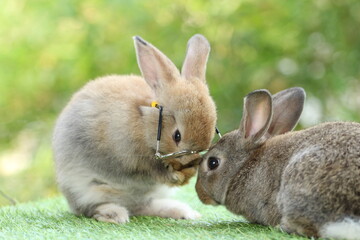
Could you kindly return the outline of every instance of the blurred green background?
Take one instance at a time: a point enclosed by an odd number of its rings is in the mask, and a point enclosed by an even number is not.
[[[307,92],[307,102],[298,128],[307,127],[322,121],[337,120],[360,121],[360,0],[311,0],[295,1],[273,0],[205,0],[194,1],[172,0],[145,1],[135,0],[89,0],[85,1],[65,0],[6,0],[0,2],[0,192],[0,206],[11,204],[7,196],[19,202],[34,200],[59,194],[56,188],[51,151],[51,133],[56,117],[74,92],[87,82],[101,75],[139,73],[134,50],[132,36],[139,35],[159,48],[180,68],[186,51],[187,40],[196,32],[205,35],[211,43],[212,49],[208,64],[207,78],[211,93],[218,106],[218,126],[223,133],[238,127],[242,111],[242,98],[250,91],[260,88],[267,88],[273,93],[292,86],[303,86]]]

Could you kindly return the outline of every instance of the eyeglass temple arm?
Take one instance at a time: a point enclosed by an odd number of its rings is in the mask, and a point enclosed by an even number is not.
[[[162,106],[158,106],[159,111],[159,115],[158,128],[157,137],[157,141],[160,141],[161,137],[162,121],[162,114],[163,108]]]
[[[220,132],[216,126],[215,125],[215,130],[219,137],[222,138],[222,136]]]
[[[159,151],[159,146],[161,137],[162,123],[162,115],[163,107],[159,105],[155,106],[159,109],[159,117],[158,124],[157,139],[156,153],[160,152]]]

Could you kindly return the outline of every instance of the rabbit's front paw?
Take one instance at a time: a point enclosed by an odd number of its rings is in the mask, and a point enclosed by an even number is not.
[[[110,204],[105,204],[98,206],[93,217],[94,218],[99,221],[119,224],[129,222],[129,215],[127,210],[123,207],[119,206],[115,204],[109,203]]]
[[[186,204],[172,199],[153,199],[153,201],[147,206],[143,209],[141,215],[157,216],[165,218],[182,219],[197,219],[201,217],[200,213],[199,213]]]
[[[201,217],[201,214],[194,210],[190,209],[182,209],[174,207],[175,208],[170,208],[165,210],[162,214],[166,217],[176,219],[181,219],[192,220],[197,219]]]
[[[195,167],[190,167],[188,168],[184,168],[178,171],[174,171],[171,173],[171,177],[170,181],[171,185],[175,185],[179,186],[184,185],[188,183],[190,178],[194,176],[196,174],[197,168]]]
[[[175,171],[170,174],[170,185],[174,185],[178,186],[179,185],[183,185],[185,181],[185,175],[180,171]]]
[[[180,171],[183,175],[184,176],[184,180],[181,185],[184,185],[190,182],[188,181],[195,175],[197,171],[197,167],[188,167],[190,168],[185,168]]]

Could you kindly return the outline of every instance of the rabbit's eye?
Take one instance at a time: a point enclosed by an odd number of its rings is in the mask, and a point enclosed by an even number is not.
[[[211,171],[212,170],[216,169],[219,165],[219,160],[215,157],[209,157],[208,162],[208,167]]]
[[[173,136],[174,141],[178,144],[181,140],[181,135],[179,131],[180,130],[176,130]]]

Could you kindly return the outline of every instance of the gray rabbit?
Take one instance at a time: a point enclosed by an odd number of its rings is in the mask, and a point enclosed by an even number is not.
[[[360,239],[360,123],[338,122],[323,123],[305,130],[290,132],[297,123],[302,111],[306,92],[301,88],[291,88],[272,95],[266,90],[257,90],[247,95],[244,100],[243,116],[239,128],[225,135],[218,143],[211,147],[200,164],[196,188],[199,197],[204,204],[224,205],[233,213],[242,215],[251,222],[265,225],[280,226],[284,231],[310,237],[326,237],[352,239]]]

